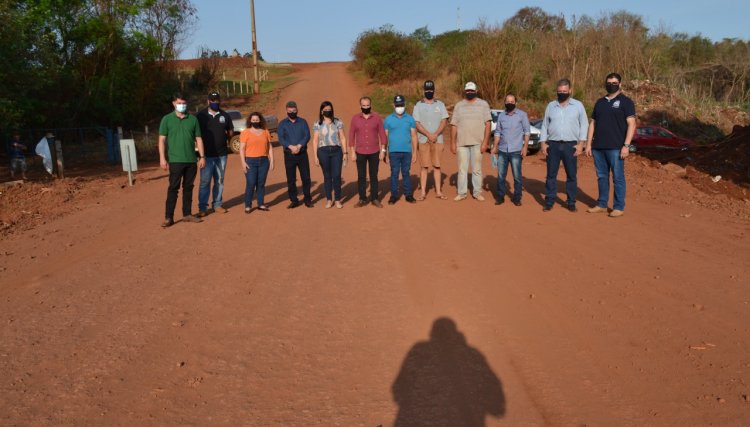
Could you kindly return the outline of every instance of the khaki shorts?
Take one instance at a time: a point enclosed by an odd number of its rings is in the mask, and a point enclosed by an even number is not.
[[[440,161],[444,147],[444,143],[431,143],[427,142],[418,144],[418,149],[420,161],[421,166],[425,168],[432,166],[436,168],[440,168]]]

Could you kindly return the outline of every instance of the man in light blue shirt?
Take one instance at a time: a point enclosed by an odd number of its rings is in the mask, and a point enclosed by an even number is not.
[[[494,145],[491,153],[498,156],[498,169],[497,198],[494,205],[500,205],[504,203],[504,198],[507,191],[506,180],[508,166],[510,162],[514,181],[514,190],[512,201],[516,206],[521,206],[522,188],[522,174],[521,167],[523,158],[527,153],[530,134],[530,127],[527,112],[516,108],[516,96],[510,92],[505,98],[504,105],[506,109],[498,114],[494,138]]]
[[[417,148],[417,140],[416,123],[413,117],[405,112],[405,98],[401,95],[395,95],[394,100],[394,111],[384,121],[384,127],[387,140],[388,156],[391,168],[391,195],[388,202],[391,206],[396,203],[400,197],[398,185],[399,173],[401,174],[405,199],[409,203],[416,203],[411,184],[410,167],[417,160],[413,155]]]
[[[552,209],[557,193],[557,177],[561,160],[566,173],[566,181],[567,207],[569,211],[576,212],[577,180],[577,158],[583,151],[583,145],[587,138],[588,122],[587,116],[583,105],[580,101],[570,98],[571,91],[571,82],[567,79],[561,79],[557,84],[557,100],[550,102],[546,108],[541,131],[541,150],[547,161],[546,196],[543,210],[546,212]]]

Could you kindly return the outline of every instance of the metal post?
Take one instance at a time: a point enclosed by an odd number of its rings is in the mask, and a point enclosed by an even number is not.
[[[253,60],[254,74],[254,84],[253,88],[255,93],[259,93],[259,83],[257,53],[256,27],[255,21],[254,0],[250,0],[251,12],[251,21],[252,43]]]

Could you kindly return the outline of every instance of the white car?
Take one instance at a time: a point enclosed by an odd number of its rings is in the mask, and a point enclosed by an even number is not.
[[[541,130],[532,124],[530,124],[530,135],[528,147],[529,152],[531,153],[539,151],[541,147],[540,140]],[[494,133],[496,128],[497,118],[500,112],[502,112],[505,110],[497,109],[491,109],[491,115],[492,119],[491,126],[491,140],[494,140]]]
[[[235,153],[239,153],[240,147],[239,134],[246,129],[246,120],[240,111],[236,110],[226,110],[226,112],[231,117],[234,128],[234,135],[228,143],[230,149]],[[272,135],[277,132],[278,124],[278,119],[273,115],[264,116],[267,128]]]

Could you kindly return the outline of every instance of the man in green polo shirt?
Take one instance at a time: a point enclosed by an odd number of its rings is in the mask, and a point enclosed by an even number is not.
[[[172,103],[175,110],[162,118],[159,129],[159,139],[158,144],[160,159],[160,167],[165,170],[169,170],[169,185],[167,193],[165,219],[161,227],[168,227],[174,224],[174,215],[180,184],[183,190],[182,202],[183,222],[201,222],[202,220],[192,215],[191,209],[192,201],[192,193],[198,168],[202,169],[205,165],[204,150],[199,124],[195,116],[187,113],[187,102],[182,94],[178,93],[173,96]],[[197,160],[195,152],[196,145],[199,155]],[[165,142],[168,147],[165,151]]]

